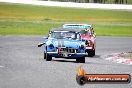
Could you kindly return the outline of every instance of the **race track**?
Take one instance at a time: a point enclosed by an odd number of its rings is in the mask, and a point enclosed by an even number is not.
[[[77,68],[79,65],[83,65],[84,69],[88,72],[87,73],[93,74],[104,73],[104,74],[109,73],[113,73],[118,74],[123,73],[127,73],[132,75],[132,65],[119,64],[114,62],[108,61],[103,59],[102,56],[108,54],[114,53],[127,52],[132,51],[132,37],[101,37],[97,37],[97,39],[96,56],[92,58],[88,57],[86,58],[86,62],[85,64],[77,63],[73,60],[69,60],[63,59],[62,58],[58,59],[54,58],[52,62],[46,62],[43,58],[43,48],[39,48],[38,49],[37,44],[42,41],[42,36],[0,36],[0,88],[81,88],[79,87],[81,86],[76,83],[76,78]],[[87,84],[81,87],[84,88],[132,88],[132,83],[128,84]]]

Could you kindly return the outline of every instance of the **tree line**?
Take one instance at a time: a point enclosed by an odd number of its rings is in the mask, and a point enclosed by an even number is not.
[[[67,2],[71,2],[84,3],[106,3],[119,4],[127,4],[128,2],[128,0],[42,0],[45,1],[54,1]]]

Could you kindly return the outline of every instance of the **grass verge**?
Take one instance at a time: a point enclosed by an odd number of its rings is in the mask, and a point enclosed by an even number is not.
[[[93,24],[95,30],[97,34],[97,35],[101,35],[120,36],[132,36],[132,13],[131,11],[115,10],[108,10],[90,9],[86,9],[68,8],[55,7],[39,6],[26,5],[18,4],[14,4],[0,3],[0,35],[30,35],[28,34],[35,35],[43,35],[47,34],[51,27],[58,27],[62,25],[64,23],[88,23]]]

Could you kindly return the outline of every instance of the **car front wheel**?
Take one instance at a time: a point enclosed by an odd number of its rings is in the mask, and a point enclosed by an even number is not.
[[[82,63],[85,63],[85,57],[80,57],[82,58],[78,58],[77,57],[76,62]]]
[[[52,56],[48,54],[46,54],[46,61],[51,61],[52,60]]]
[[[46,53],[44,51],[44,59],[46,59]]]

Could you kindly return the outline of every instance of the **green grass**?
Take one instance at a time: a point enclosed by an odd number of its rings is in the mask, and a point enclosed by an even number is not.
[[[33,34],[38,35],[46,35],[48,33],[49,29],[51,29],[53,27],[57,27],[62,26],[58,24],[44,23],[40,23],[26,22],[12,22],[6,21],[4,22],[0,22],[1,27],[0,30],[0,34],[5,35],[10,34],[8,35],[13,34],[17,35],[15,34],[19,35],[22,34],[27,35],[31,34],[29,35],[35,35]]]
[[[88,23],[93,24],[95,30],[97,34],[97,35],[101,35],[120,36],[132,36],[132,11],[114,10],[108,10],[90,9],[84,9],[66,8],[57,7],[39,6],[26,5],[18,4],[14,4],[0,3],[0,35],[30,35],[28,34],[35,35],[43,35],[47,34],[49,30],[53,27],[58,27],[62,25],[64,23]]]
[[[94,27],[97,34],[97,35],[110,36],[132,36],[132,24],[95,24]]]

